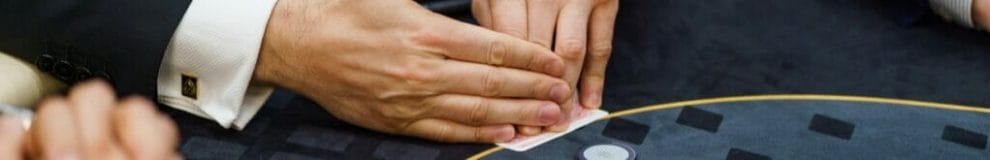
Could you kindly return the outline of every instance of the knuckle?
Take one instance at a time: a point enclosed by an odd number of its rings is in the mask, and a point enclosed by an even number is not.
[[[485,98],[477,98],[474,103],[469,107],[471,107],[469,115],[469,121],[472,123],[476,124],[480,124],[484,122],[486,122],[489,117],[489,111],[488,109],[491,101]]]
[[[421,106],[426,110],[435,110],[442,109],[441,106],[451,106],[455,104],[456,104],[452,99],[445,95],[438,95],[433,97],[422,100],[417,104]]]
[[[577,40],[565,40],[560,43],[559,54],[561,57],[567,60],[572,61],[578,61],[582,56],[585,50],[586,45],[583,41]]]
[[[482,80],[483,89],[482,94],[486,96],[495,96],[500,94],[500,88],[504,85],[505,81],[502,76],[498,76],[498,68],[492,67],[484,74],[483,82]]]
[[[487,141],[490,139],[495,139],[493,138],[488,137],[490,136],[486,136],[486,132],[485,134],[479,127],[479,129],[475,129],[473,133],[474,142],[480,142]]]
[[[407,93],[403,91],[399,90],[390,90],[389,88],[379,87],[368,87],[372,89],[366,89],[370,91],[371,96],[374,96],[375,100],[389,102],[394,101],[403,97],[407,96]],[[385,113],[387,112],[383,112],[381,113]]]
[[[408,41],[415,45],[435,47],[440,46],[444,46],[449,43],[445,37],[439,33],[429,30],[420,30],[411,33],[408,37]]]
[[[391,120],[399,122],[406,122],[411,121],[417,118],[422,117],[421,115],[427,113],[425,109],[421,109],[425,107],[422,107],[398,106],[400,107],[378,107],[380,112],[382,116]],[[385,109],[390,108],[392,109]]]
[[[451,142],[454,140],[449,136],[453,135],[453,131],[449,125],[440,125],[437,131],[432,133],[434,134],[430,136],[430,138],[441,142]]]
[[[432,84],[437,81],[438,77],[435,72],[426,71],[422,70],[408,70],[403,76],[403,80],[408,84],[411,86],[421,86],[425,85]]]
[[[439,79],[439,73],[431,71],[436,67],[429,62],[419,61],[413,62],[408,62],[404,64],[402,68],[396,70],[395,76],[411,86],[421,86],[434,83]]]
[[[488,47],[486,51],[486,62],[492,65],[502,65],[503,61],[506,56],[507,52],[507,46],[506,42],[505,42],[498,40],[493,39],[488,42],[487,47]]]
[[[403,122],[386,123],[383,128],[382,131],[389,134],[401,134],[405,133],[408,134],[415,133],[416,128],[414,128],[412,124],[414,122],[405,121]],[[373,125],[368,127],[370,128],[375,128]],[[426,138],[431,138],[429,137],[423,137]]]
[[[393,120],[404,119],[400,117],[405,117],[398,110],[394,109],[379,109],[382,107],[373,107],[371,108],[376,108],[377,114],[386,119],[391,120]]]
[[[611,56],[613,47],[611,43],[609,42],[601,42],[591,46],[591,50],[590,54],[594,59],[598,59],[602,60],[607,59]]]

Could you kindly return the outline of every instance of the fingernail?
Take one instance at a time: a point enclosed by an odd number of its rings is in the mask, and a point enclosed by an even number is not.
[[[560,111],[559,106],[558,106],[554,104],[548,104],[541,106],[539,109],[539,119],[541,124],[552,124],[556,123],[561,120],[561,115]]]
[[[566,84],[557,84],[551,88],[550,94],[549,96],[557,102],[561,102],[565,101],[567,97],[568,87]]]

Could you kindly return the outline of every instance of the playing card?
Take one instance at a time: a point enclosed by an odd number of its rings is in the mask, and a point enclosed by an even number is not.
[[[547,132],[532,136],[518,136],[514,139],[504,143],[496,143],[496,145],[515,151],[520,152],[533,148],[539,145],[562,136],[599,119],[609,114],[608,112],[601,110],[586,110],[579,107],[573,111],[579,112],[575,116],[570,118],[571,122],[570,125],[566,131],[554,133]]]

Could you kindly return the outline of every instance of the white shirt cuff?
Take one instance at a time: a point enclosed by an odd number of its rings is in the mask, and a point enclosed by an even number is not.
[[[272,10],[277,0],[193,0],[176,30],[166,50],[158,75],[158,96],[161,103],[214,121],[226,128],[243,129],[271,94],[273,87],[253,85],[250,83],[259,53],[262,39]],[[183,95],[182,87],[189,87],[194,96]],[[184,80],[183,76],[192,78]]]
[[[968,27],[973,28],[974,24],[972,18],[972,10],[973,0],[930,0],[931,7],[937,14],[941,16],[945,19],[959,24]]]

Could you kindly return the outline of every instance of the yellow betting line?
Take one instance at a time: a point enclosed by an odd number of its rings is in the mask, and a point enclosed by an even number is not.
[[[667,109],[679,107],[710,104],[737,102],[766,101],[789,101],[800,100],[839,101],[858,102],[875,103],[892,104],[940,109],[985,113],[990,115],[990,108],[931,102],[912,100],[858,96],[830,95],[804,94],[780,94],[778,95],[762,95],[740,96],[709,98],[676,102],[658,104],[629,109],[612,113],[600,120],[640,113],[657,110]],[[478,153],[468,158],[470,160],[477,160],[503,149],[497,146]]]
[[[475,155],[468,158],[466,159],[471,160],[480,160],[481,158],[491,154],[500,150],[504,148],[497,146],[492,148],[491,148],[479,153],[475,154]]]

